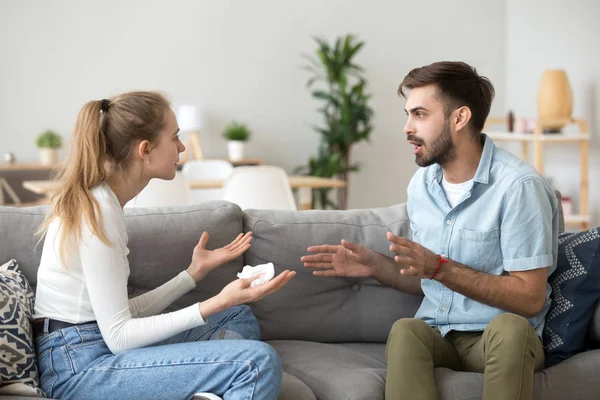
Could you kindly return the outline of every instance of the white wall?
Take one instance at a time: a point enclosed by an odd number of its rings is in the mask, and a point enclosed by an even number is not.
[[[404,102],[396,96],[397,85],[411,68],[442,59],[463,60],[472,64],[493,81],[497,89],[494,113],[504,113],[505,59],[505,2],[468,0],[422,2],[390,0],[354,1],[334,0],[256,0],[250,1],[138,0],[81,1],[75,0],[0,0],[0,154],[13,151],[20,161],[37,161],[34,137],[43,129],[54,128],[69,137],[77,112],[84,102],[135,89],[159,89],[169,93],[174,103],[195,102],[206,106],[210,129],[200,137],[207,157],[225,156],[226,148],[218,132],[232,119],[248,123],[255,133],[250,144],[250,156],[261,157],[290,171],[317,151],[318,136],[309,126],[320,121],[315,109],[318,105],[305,88],[307,73],[301,70],[301,52],[312,52],[315,46],[310,36],[323,35],[329,39],[350,32],[358,33],[367,43],[357,61],[366,68],[376,116],[372,142],[355,147],[353,160],[363,163],[363,170],[350,179],[350,207],[357,208],[389,205],[404,201],[406,186],[416,167],[402,130],[405,121]]]
[[[588,119],[591,136],[589,154],[590,170],[589,175],[590,211],[592,215],[592,225],[600,225],[600,190],[598,183],[600,176],[600,160],[598,156],[600,147],[600,2],[596,0],[576,0],[566,2],[562,0],[532,0],[526,1],[508,0],[506,8],[507,53],[506,84],[506,108],[514,110],[517,116],[535,117],[537,113],[537,91],[543,71],[548,68],[566,69],[573,92],[574,104],[573,116]],[[578,202],[579,182],[579,159],[578,146],[571,144],[562,146],[546,147],[545,158],[545,174],[553,178],[558,189],[573,196]]]

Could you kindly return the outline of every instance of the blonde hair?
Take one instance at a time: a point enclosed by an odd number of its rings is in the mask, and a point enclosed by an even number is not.
[[[160,133],[165,127],[167,112],[170,108],[169,101],[159,92],[128,92],[109,99],[91,101],[85,104],[80,111],[74,129],[72,141],[67,158],[58,174],[59,185],[52,197],[52,209],[40,227],[38,233],[41,239],[54,219],[60,217],[59,256],[62,262],[66,263],[68,253],[67,240],[72,240],[78,244],[82,237],[82,217],[95,235],[106,245],[111,245],[106,236],[102,227],[102,217],[98,202],[90,190],[106,179],[107,167],[122,171],[128,168],[131,156],[140,141],[147,140],[152,144],[156,143]]]

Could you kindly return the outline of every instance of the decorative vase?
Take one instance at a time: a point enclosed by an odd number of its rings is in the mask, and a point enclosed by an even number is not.
[[[541,121],[547,121],[564,120],[565,122],[558,122],[551,124],[544,124],[545,132],[560,132],[567,121],[571,118],[573,106],[572,92],[566,72],[563,70],[547,70],[543,73],[538,92],[538,116]]]
[[[244,159],[245,151],[245,141],[228,141],[227,143],[228,147],[228,151],[229,159],[232,161],[240,161]]]
[[[58,157],[58,153],[57,149],[51,148],[40,148],[40,160],[41,164],[46,165],[51,165],[57,163]]]

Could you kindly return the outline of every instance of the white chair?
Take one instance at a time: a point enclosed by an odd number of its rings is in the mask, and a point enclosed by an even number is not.
[[[241,167],[235,168],[230,176],[226,181],[224,185],[224,199],[237,204],[243,209],[251,208],[258,209],[298,210],[289,183],[288,178],[284,170],[278,167],[272,166],[252,166],[250,167]]]
[[[205,179],[210,180],[227,180],[234,168],[230,162],[223,160],[206,160],[195,160],[186,162],[181,171],[188,181]],[[211,200],[223,200],[223,189],[191,189],[190,199],[193,204]]]
[[[125,207],[163,207],[187,205],[190,204],[190,194],[189,183],[182,173],[178,172],[173,180],[151,179],[147,186],[134,198],[127,203]]]

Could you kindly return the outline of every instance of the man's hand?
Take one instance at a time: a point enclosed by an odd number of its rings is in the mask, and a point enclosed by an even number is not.
[[[399,263],[409,267],[400,269],[401,275],[408,276],[417,276],[423,279],[429,279],[433,276],[438,264],[438,256],[426,248],[417,243],[405,238],[399,237],[388,232],[387,239],[391,242],[390,249],[391,251],[402,255],[395,255],[394,260]]]
[[[203,232],[198,243],[193,250],[192,261],[187,271],[194,280],[198,282],[211,271],[217,267],[230,261],[242,255],[242,254],[251,247],[252,231],[245,234],[240,234],[230,243],[224,247],[213,250],[207,250],[206,247],[209,237],[208,232]]]
[[[376,253],[364,246],[342,240],[340,245],[326,245],[312,246],[308,248],[308,253],[320,253],[301,257],[301,260],[306,268],[314,268],[313,274],[319,276],[354,277],[372,277],[378,258]]]

